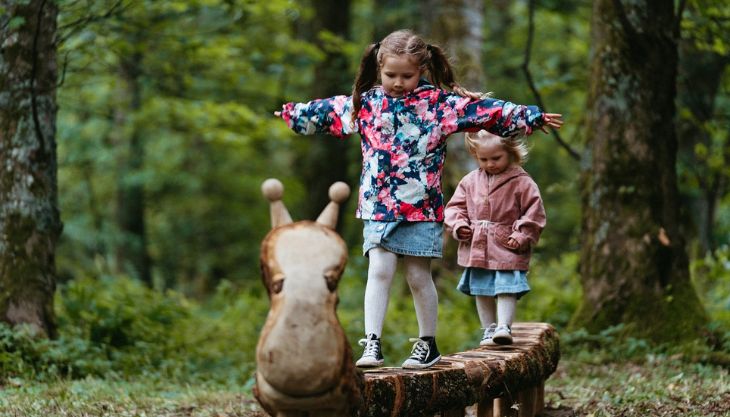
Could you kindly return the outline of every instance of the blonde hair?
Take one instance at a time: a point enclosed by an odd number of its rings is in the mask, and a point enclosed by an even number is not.
[[[379,69],[383,62],[384,56],[388,55],[395,56],[407,55],[415,61],[422,72],[428,74],[429,81],[435,86],[439,88],[445,85],[459,95],[475,99],[480,98],[480,93],[472,92],[465,89],[455,81],[454,73],[445,52],[437,45],[428,44],[419,36],[410,30],[405,29],[392,32],[381,41],[370,45],[365,49],[354,84],[352,93],[353,109],[353,114],[356,118],[361,106],[361,95],[374,86],[377,81]]]
[[[512,137],[502,137],[491,133],[485,130],[481,130],[477,132],[469,132],[465,134],[465,144],[469,153],[475,157],[477,150],[480,146],[484,145],[491,141],[497,141],[509,155],[512,163],[522,166],[528,159],[529,150],[524,136]]]

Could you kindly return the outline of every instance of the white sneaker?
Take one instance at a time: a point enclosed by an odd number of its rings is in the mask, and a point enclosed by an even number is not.
[[[381,342],[376,335],[371,333],[367,335],[365,339],[359,340],[358,344],[365,347],[361,358],[356,362],[356,366],[365,368],[378,367],[384,365],[384,358],[381,351]]]
[[[493,337],[495,333],[497,327],[496,323],[492,323],[489,327],[485,328],[484,331],[482,338],[480,342],[480,346],[494,346],[495,342],[493,341]]]
[[[492,338],[493,342],[499,345],[507,345],[512,344],[513,340],[511,333],[511,328],[507,325],[500,325],[496,327],[495,332]]]

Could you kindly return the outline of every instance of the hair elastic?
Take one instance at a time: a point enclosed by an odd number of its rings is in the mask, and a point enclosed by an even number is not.
[[[380,42],[379,40],[376,44],[375,42],[374,49],[379,49],[381,43]]]

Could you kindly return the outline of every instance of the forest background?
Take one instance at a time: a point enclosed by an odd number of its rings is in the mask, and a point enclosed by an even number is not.
[[[529,278],[533,291],[519,303],[518,321],[548,321],[561,331],[564,355],[560,370],[547,386],[551,409],[571,415],[725,415],[730,398],[727,357],[730,349],[730,127],[728,123],[730,7],[723,1],[701,0],[674,3],[681,16],[674,117],[661,124],[676,127],[676,162],[659,167],[677,174],[676,223],[665,227],[686,258],[689,287],[702,311],[684,301],[643,322],[626,313],[634,307],[616,302],[619,314],[596,314],[588,308],[599,271],[589,269],[596,254],[586,249],[602,232],[592,228],[591,184],[600,182],[619,191],[615,200],[629,208],[615,222],[645,221],[627,196],[643,185],[624,185],[626,175],[641,178],[646,187],[660,187],[627,156],[635,150],[625,146],[597,164],[600,129],[595,126],[597,35],[591,30],[606,1],[390,1],[386,0],[290,1],[193,0],[187,1],[117,0],[58,0],[57,5],[57,195],[62,229],[55,250],[55,284],[44,339],[33,326],[0,326],[0,415],[257,415],[251,396],[255,344],[269,306],[258,272],[259,243],[269,230],[269,208],[259,188],[265,178],[278,177],[285,185],[284,200],[295,219],[314,219],[326,203],[327,186],[340,179],[357,188],[361,160],[358,138],[296,137],[273,113],[282,103],[349,93],[363,48],[398,28],[411,28],[450,51],[460,81],[469,88],[562,114],[567,123],[559,133],[530,136],[531,153],[526,168],[541,188],[549,221],[534,254]],[[446,257],[432,263],[440,297],[439,343],[445,353],[468,349],[479,339],[479,325],[472,300],[454,291],[459,275],[453,242],[446,238]],[[367,264],[361,253],[361,221],[354,218],[355,197],[341,211],[339,230],[352,252],[339,288],[339,316],[353,347],[362,335],[362,304]],[[397,365],[418,329],[407,286],[399,276],[394,285],[385,330],[389,365]],[[447,199],[461,177],[474,167],[457,135],[450,140],[444,188]],[[43,1],[0,1],[0,19],[4,35],[30,21],[6,12]],[[21,277],[2,276],[3,309]],[[670,305],[679,291],[664,282],[659,301]],[[598,166],[614,165],[624,171],[595,180]],[[618,264],[633,251],[604,255],[608,263]],[[636,241],[666,242],[661,231]],[[636,269],[627,282],[650,281]],[[636,294],[608,292],[599,295],[629,299]],[[610,393],[608,387],[619,384],[628,387],[623,393]],[[629,106],[623,109],[629,116],[642,110]]]

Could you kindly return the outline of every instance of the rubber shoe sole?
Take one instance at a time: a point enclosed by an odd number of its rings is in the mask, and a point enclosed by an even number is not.
[[[503,329],[497,329],[492,339],[495,344],[502,345],[507,345],[512,344],[513,338],[509,330]]]
[[[441,354],[431,361],[426,363],[422,363],[416,360],[408,359],[402,364],[402,369],[425,369],[431,367],[441,360]]]
[[[488,339],[484,339],[478,344],[481,346],[495,346],[496,344],[492,338]]]
[[[384,359],[378,359],[380,360],[370,357],[362,357],[356,362],[356,366],[358,367],[365,368],[370,368],[379,367],[383,366],[384,362]]]

